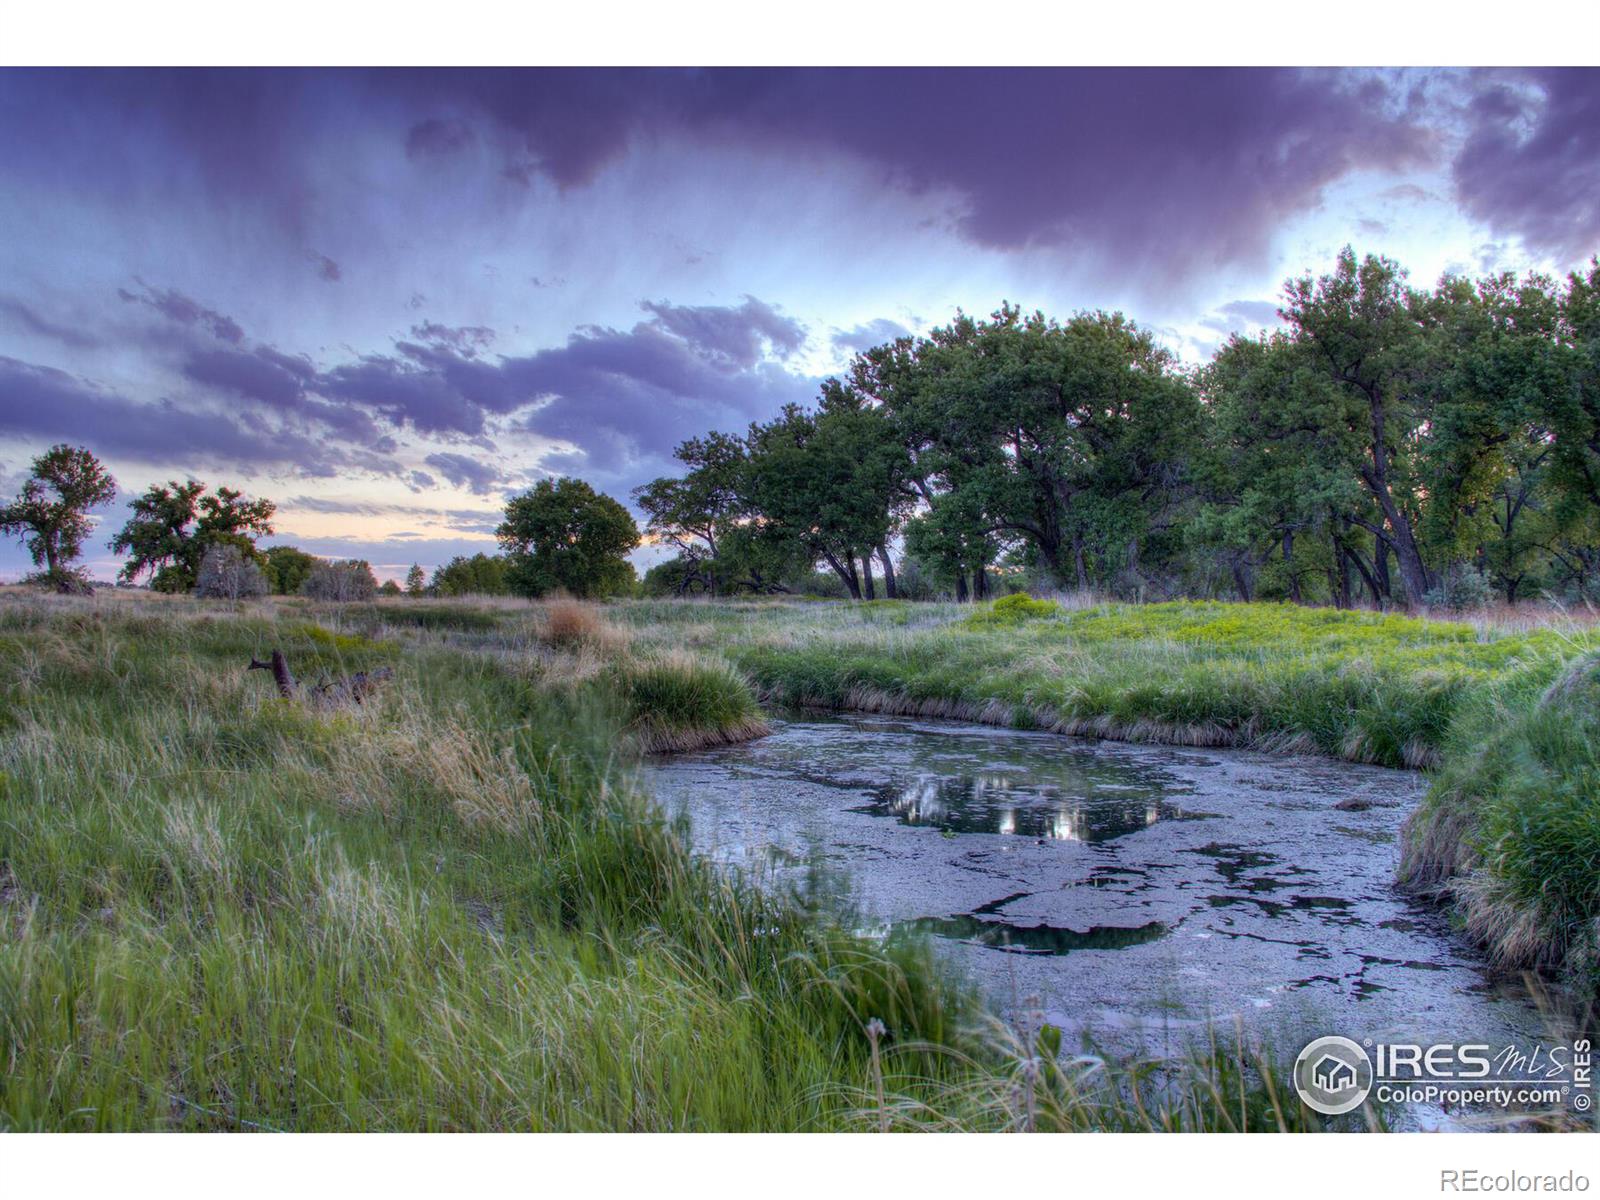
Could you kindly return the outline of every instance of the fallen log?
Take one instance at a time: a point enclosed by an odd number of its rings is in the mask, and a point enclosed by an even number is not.
[[[337,705],[348,700],[360,704],[382,683],[393,677],[394,672],[392,667],[381,667],[369,672],[360,672],[349,678],[325,682],[310,691],[310,697],[314,703],[325,706]]]
[[[347,702],[362,703],[383,683],[393,678],[394,668],[385,666],[369,671],[363,671],[349,677],[323,681],[305,690],[306,700],[319,707],[330,707]],[[271,670],[281,698],[294,699],[300,688],[289,669],[286,657],[280,650],[274,650],[266,663],[252,657],[247,670]]]
[[[285,699],[292,699],[296,691],[296,683],[289,669],[286,658],[280,650],[272,650],[269,662],[262,662],[252,657],[247,670],[271,670],[280,694]]]

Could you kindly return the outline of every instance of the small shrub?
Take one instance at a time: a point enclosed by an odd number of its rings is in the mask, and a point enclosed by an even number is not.
[[[337,602],[371,600],[377,591],[377,584],[369,564],[361,559],[333,562],[320,562],[313,567],[301,587],[301,593],[314,600]]]
[[[27,575],[20,581],[26,585],[39,587],[64,595],[93,596],[96,589],[84,570],[80,568],[73,569],[57,567],[54,571],[44,570]]]
[[[1437,586],[1423,595],[1423,603],[1427,608],[1455,612],[1487,608],[1494,600],[1493,590],[1487,578],[1477,571],[1467,568],[1451,568]]]
[[[569,647],[604,640],[606,623],[591,607],[572,600],[556,600],[545,604],[546,616],[545,639],[552,645]]]
[[[239,547],[231,544],[215,545],[205,553],[197,573],[194,591],[196,597],[235,600],[265,596],[269,590],[266,577],[256,563],[246,558]]]

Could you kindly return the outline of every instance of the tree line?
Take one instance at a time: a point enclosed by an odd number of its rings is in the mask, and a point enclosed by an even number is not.
[[[1344,250],[1330,273],[1288,280],[1278,331],[1230,338],[1203,367],[1187,368],[1122,313],[1083,312],[1062,322],[1006,304],[985,320],[963,315],[921,337],[906,337],[857,354],[844,376],[827,380],[814,407],[792,406],[741,434],[712,432],[677,447],[682,474],[655,480],[635,492],[650,534],[676,552],[645,580],[656,591],[723,593],[781,591],[822,563],[850,597],[896,596],[907,575],[959,599],[980,599],[995,587],[1082,588],[1131,599],[1214,596],[1385,607],[1458,606],[1539,595],[1582,601],[1600,600],[1600,260],[1560,281],[1543,275],[1446,276],[1431,291],[1412,287],[1397,262]],[[901,545],[900,579],[889,548]]]
[[[508,502],[498,533],[502,555],[458,556],[436,570],[431,585],[420,563],[409,568],[404,587],[392,580],[379,586],[366,560],[328,561],[286,544],[260,549],[257,540],[273,534],[274,503],[223,485],[213,489],[195,479],[153,485],[131,502],[129,519],[107,546],[125,559],[118,573],[119,584],[233,600],[270,594],[304,594],[320,600],[349,601],[388,595],[518,594],[534,598],[558,590],[584,597],[630,592],[637,581],[625,556],[639,545],[640,534],[632,517],[620,503],[574,478],[545,480]],[[21,537],[38,570],[25,581],[71,593],[93,591],[85,570],[76,563],[93,528],[91,511],[116,499],[116,481],[90,450],[61,443],[37,457],[17,499],[0,507],[0,533]]]

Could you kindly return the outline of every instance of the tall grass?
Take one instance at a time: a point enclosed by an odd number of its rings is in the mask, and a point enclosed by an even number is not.
[[[612,606],[584,613],[589,634],[555,638],[539,606],[314,605],[303,601],[207,605],[169,598],[36,599],[0,594],[0,1129],[490,1129],[1303,1128],[1316,1121],[1281,1093],[1283,1075],[1268,1049],[1203,1045],[1164,1063],[1056,1055],[1047,1030],[1001,1031],[923,945],[864,941],[827,910],[706,864],[632,783],[631,757],[646,749],[755,732],[761,718],[738,662],[771,690],[847,698],[849,687],[912,680],[924,696],[982,696],[1091,676],[1092,664],[1116,660],[1120,635],[1070,625],[1089,611],[998,633],[949,628],[965,610],[898,604],[785,610],[729,605]],[[276,647],[305,681],[392,665],[395,678],[365,703],[320,710],[279,699],[269,679],[243,667]],[[1113,668],[1131,688],[1140,654],[1165,670],[1234,670],[1265,646],[1200,653],[1169,628]],[[1492,653],[1497,645],[1452,635],[1415,645],[1417,655]]]
[[[1400,882],[1416,891],[1455,902],[1469,931],[1486,946],[1494,962],[1505,968],[1561,971],[1591,993],[1600,989],[1600,652],[1591,650],[1564,661],[1555,656],[1529,663],[1475,696],[1452,732],[1446,764],[1423,804],[1407,825]]]
[[[489,656],[306,631],[300,618],[8,608],[0,612],[0,878],[0,1126],[15,1128],[569,1129],[828,1128],[851,1123],[834,1094],[841,1081],[865,1076],[867,1018],[946,1044],[973,1011],[971,998],[930,968],[924,951],[881,951],[690,857],[681,835],[626,784],[604,682],[557,692]],[[272,645],[284,647],[302,676],[388,662],[399,671],[389,691],[369,704],[324,714],[281,699],[243,664]],[[900,1086],[921,1090],[952,1068],[913,1056]]]

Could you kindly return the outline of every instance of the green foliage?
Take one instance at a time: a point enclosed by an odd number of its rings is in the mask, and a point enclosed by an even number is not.
[[[166,592],[185,592],[193,588],[202,558],[213,545],[235,545],[244,557],[255,563],[263,557],[255,548],[255,539],[272,533],[273,502],[263,499],[251,500],[238,491],[221,485],[208,495],[205,484],[192,479],[181,484],[174,480],[165,485],[154,485],[131,503],[131,517],[109,545],[113,551],[129,556],[119,576],[130,583],[149,572],[153,589]]]
[[[303,583],[319,559],[292,546],[274,546],[266,550],[262,567],[273,595],[298,595]]]
[[[742,438],[715,432],[679,447],[684,476],[659,479],[636,492],[654,536],[678,549],[676,565],[651,584],[680,594],[775,590],[822,562],[854,599],[874,595],[870,574],[899,534],[921,592],[984,600],[996,562],[1026,569],[1029,586],[1074,588],[1129,599],[1219,595],[1416,610],[1447,577],[1475,570],[1508,602],[1536,595],[1600,598],[1600,259],[1561,285],[1546,276],[1445,277],[1431,292],[1412,287],[1397,262],[1344,249],[1328,273],[1286,281],[1281,331],[1254,339],[1233,337],[1200,372],[1185,372],[1147,331],[1119,313],[1079,313],[1062,322],[1006,304],[982,321],[970,317],[857,354],[844,380],[826,380],[814,408],[792,405]]]
[[[456,556],[435,571],[431,587],[433,594],[444,597],[475,595],[509,595],[511,591],[508,581],[508,563],[505,557],[480,553],[470,557]],[[421,594],[420,585],[414,595]]]
[[[1488,580],[1477,571],[1462,568],[1447,571],[1437,584],[1423,596],[1423,604],[1429,608],[1458,613],[1482,608],[1492,601],[1493,593]]]
[[[613,498],[596,492],[585,482],[571,478],[540,481],[534,488],[511,500],[497,534],[509,559],[505,580],[513,594],[536,597],[560,590],[585,599],[631,592],[635,572],[624,556],[639,545],[640,534],[629,512]]]
[[[70,572],[92,527],[88,512],[116,498],[116,481],[89,451],[60,443],[36,458],[16,500],[0,506],[0,534],[22,537],[35,565],[43,568],[50,585],[59,587]]]

